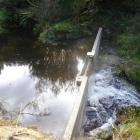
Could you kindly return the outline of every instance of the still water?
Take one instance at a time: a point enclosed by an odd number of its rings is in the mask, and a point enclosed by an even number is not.
[[[75,101],[76,94],[78,93],[78,89],[75,85],[75,78],[78,73],[82,68],[84,61],[85,56],[87,51],[92,47],[91,42],[84,39],[64,47],[46,47],[41,45],[30,39],[27,39],[19,36],[17,37],[9,38],[6,42],[0,45],[0,103],[4,106],[5,112],[3,115],[12,118],[19,116],[19,120],[23,125],[28,126],[34,126],[43,131],[52,133],[59,137],[63,135],[65,128],[70,116]]]

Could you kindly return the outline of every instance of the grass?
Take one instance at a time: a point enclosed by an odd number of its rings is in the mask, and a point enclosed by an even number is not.
[[[127,79],[137,86],[139,90],[140,80],[140,16],[139,14],[130,18],[126,18],[124,23],[123,28],[117,37],[117,42],[119,47],[118,50],[119,55],[124,59],[125,59],[126,63],[122,65],[121,66],[122,72],[123,70],[125,74],[127,78]]]
[[[66,32],[71,32],[80,30],[80,26],[79,25],[74,23],[74,22],[66,20],[67,21],[60,22],[53,25],[53,28],[54,30],[60,32],[58,31],[63,32],[63,31]]]
[[[114,129],[114,133],[113,134],[114,140],[125,140],[129,139],[134,140],[139,140],[140,138],[140,108],[136,107],[130,107],[126,109],[123,109],[119,112],[117,116],[117,120],[119,121],[121,125],[119,129]]]
[[[134,61],[134,60],[138,60],[137,63],[139,63],[140,59],[140,15],[136,15],[130,18],[126,18],[124,24],[125,22],[125,26],[122,27],[124,27],[122,33],[119,34],[117,38],[117,42],[119,45],[120,46],[119,51],[120,55],[126,58],[131,59]]]

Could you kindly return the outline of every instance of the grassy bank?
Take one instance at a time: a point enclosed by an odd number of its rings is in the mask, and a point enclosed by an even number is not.
[[[139,140],[140,138],[140,108],[136,107],[130,107],[126,109],[122,109],[122,110],[118,112],[117,116],[117,120],[119,121],[121,126],[119,127],[121,128],[117,129],[115,127],[114,131],[113,140]]]
[[[121,67],[122,71],[130,82],[134,84],[138,87],[140,86],[140,31],[140,15],[138,14],[128,19],[126,19],[124,26],[123,32],[118,35],[117,38],[117,42],[119,47],[118,51],[120,55],[125,61],[121,64],[120,69]]]

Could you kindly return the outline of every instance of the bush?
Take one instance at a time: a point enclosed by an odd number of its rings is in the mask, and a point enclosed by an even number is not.
[[[6,27],[7,29],[7,22],[10,18],[10,14],[7,10],[3,9],[1,9],[0,12],[0,34],[6,33],[7,31]]]
[[[39,40],[43,43],[46,44],[44,43],[53,44],[51,43],[55,42],[56,38],[55,33],[52,27],[48,24],[46,24],[46,25],[43,29],[39,36]]]
[[[62,22],[61,22],[54,24],[53,29],[58,32],[72,32],[79,31],[80,30],[80,26],[79,25],[74,23],[75,22],[69,21],[64,21]]]
[[[117,38],[118,45],[120,46],[118,51],[121,56],[127,60],[127,64],[125,61],[124,63],[121,67],[122,72],[128,80],[134,84],[140,89],[139,87],[140,83],[140,16],[138,15],[136,15],[132,18],[126,18],[124,22],[123,23],[122,27],[123,27],[122,33],[119,34]]]
[[[18,15],[19,17],[19,25],[23,26],[27,26],[29,24],[33,17],[33,12],[29,10],[25,9],[27,10],[23,10],[19,11]]]
[[[54,43],[58,43],[60,41],[72,40],[77,39],[84,36],[89,36],[93,34],[88,30],[86,26],[83,26],[75,23],[75,22],[67,20],[64,21],[62,21],[51,25],[47,23],[46,24],[42,30],[41,34],[40,32],[39,40],[43,43],[47,43],[51,44]]]
[[[137,57],[137,55],[139,52],[140,48],[139,43],[140,45],[140,36],[139,32],[136,36],[134,34],[130,33],[123,33],[125,34],[121,34],[118,39],[118,42],[121,47],[119,50],[120,55],[124,56],[125,57],[133,59],[133,58]]]
[[[121,56],[125,57],[126,58],[130,59],[135,63],[140,63],[140,16],[138,15],[129,20],[128,18],[127,21],[127,25],[125,27],[124,32],[119,35],[117,41],[120,46],[119,52]]]

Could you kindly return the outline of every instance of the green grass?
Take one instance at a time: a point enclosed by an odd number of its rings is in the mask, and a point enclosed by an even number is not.
[[[131,132],[129,133],[138,138],[140,138],[140,128],[139,125],[138,127],[136,123],[134,126],[134,127],[129,130]]]
[[[117,36],[117,42],[119,47],[118,50],[119,55],[126,60],[127,63],[121,66],[122,71],[124,71],[127,78],[128,79],[135,84],[138,88],[139,90],[140,80],[140,15],[136,15],[130,18],[125,18],[125,22],[124,23],[122,32]]]
[[[124,31],[118,35],[117,40],[118,43],[120,47],[119,50],[120,55],[126,58],[131,59],[135,62],[135,61],[139,62],[140,60],[140,15],[137,15],[128,19],[126,19],[124,29]]]
[[[80,30],[80,26],[77,24],[71,21],[65,20],[67,21],[60,22],[53,25],[53,28],[54,30],[60,32],[58,31],[63,32],[63,31],[66,32],[72,32],[79,31]]]
[[[136,107],[130,107],[126,109],[122,109],[121,111],[121,115],[120,116],[120,111],[117,115],[117,120],[120,122],[121,126],[119,129],[114,129],[114,134],[115,140],[126,139],[131,137],[134,140],[140,139],[140,108]]]

